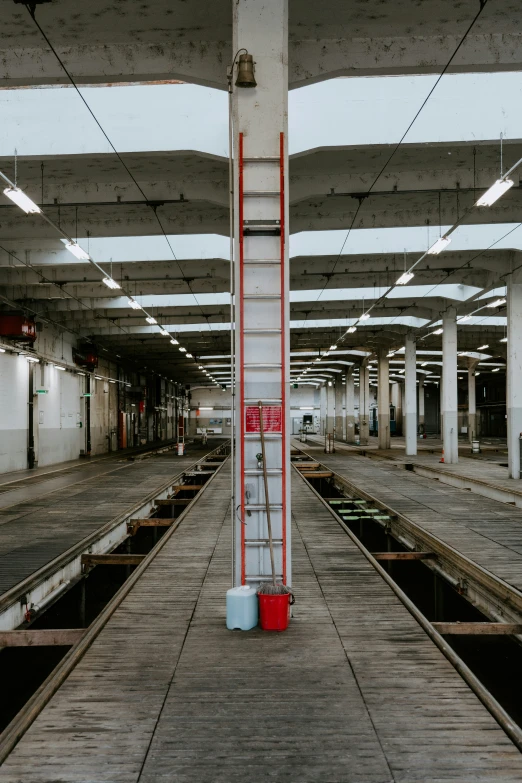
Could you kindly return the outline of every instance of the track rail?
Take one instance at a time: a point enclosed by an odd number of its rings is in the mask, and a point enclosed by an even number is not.
[[[24,707],[0,735],[0,766],[33,722],[76,666],[125,598],[181,524],[187,515],[212,483],[214,479],[228,460],[223,460],[189,505],[185,508],[176,521],[168,530],[121,587],[112,599],[88,628],[82,637],[67,653],[58,665],[28,701]],[[222,452],[225,444],[199,460],[203,461],[209,457]],[[191,469],[186,468],[183,473]],[[171,478],[169,485],[173,483]]]
[[[82,554],[100,554],[109,551],[121,543],[127,536],[127,522],[134,516],[148,516],[156,499],[166,496],[171,485],[191,467],[187,467],[175,474],[136,504],[112,519],[2,594],[0,598],[0,630],[11,630],[18,627],[24,621],[24,605],[32,603],[36,605],[49,604],[53,599],[54,593],[58,598],[66,587],[72,587],[82,574],[81,558]],[[228,441],[207,454],[203,460],[227,450]]]
[[[365,557],[389,586],[406,608],[454,667],[517,747],[522,751],[522,729],[514,722],[510,716],[443,637],[383,568],[377,560],[316,490],[294,465],[294,469],[308,485],[312,491]],[[337,474],[333,474],[340,482],[353,488],[353,494],[370,501],[380,508],[394,514],[393,510],[376,500],[368,493],[364,492]],[[306,452],[301,452],[306,456]],[[521,594],[516,591],[521,598]]]

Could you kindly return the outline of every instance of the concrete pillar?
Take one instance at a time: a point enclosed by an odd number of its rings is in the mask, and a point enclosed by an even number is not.
[[[455,307],[451,307],[443,314],[443,334],[442,338],[443,360],[443,390],[442,403],[443,425],[443,439],[444,459],[446,464],[456,464],[458,460],[458,415],[457,392],[457,340],[456,311]]]
[[[389,385],[389,360],[387,356],[387,350],[381,349],[378,356],[378,398],[377,402],[378,412],[378,443],[379,449],[390,449],[390,408]]]
[[[361,364],[360,368],[359,395],[359,423],[360,445],[368,445],[369,439],[369,405],[370,401],[369,396],[369,366],[368,359],[364,359]]]
[[[405,384],[404,389],[405,393],[404,400],[405,445],[405,455],[414,457],[417,453],[417,389],[416,378],[417,374],[416,367],[416,340],[414,334],[407,334],[405,340]]]
[[[425,376],[421,374],[419,377],[418,392],[418,418],[419,430],[423,435],[425,431],[425,402],[424,398],[425,386]]]
[[[470,442],[478,436],[477,426],[476,405],[476,368],[478,364],[478,360],[470,360],[468,362],[468,438]]]
[[[520,436],[522,432],[522,270],[517,270],[508,277],[507,286],[507,427],[508,453],[508,464],[509,476],[514,479],[520,479],[521,474],[520,453]]]
[[[326,383],[320,387],[320,434],[323,435],[327,432],[327,388]]]
[[[401,435],[403,430],[402,425],[402,382],[397,382],[392,384],[391,391],[391,401],[392,405],[394,405],[396,413],[396,434]]]
[[[288,162],[288,0],[235,0],[232,4],[232,47],[226,61],[238,53],[230,82],[233,119],[235,307],[236,409],[236,430],[237,456],[232,513],[234,520],[234,584],[248,583],[256,586],[255,575],[270,576],[271,560],[268,544],[249,546],[248,541],[266,541],[268,533],[263,476],[256,455],[262,451],[258,401],[262,401],[265,431],[270,429],[270,436],[266,441],[266,464],[271,470],[267,480],[274,542],[276,577],[291,585],[291,574],[290,409],[290,394],[288,219],[289,189]],[[242,61],[245,69],[255,67],[255,73],[248,86],[236,85],[241,57],[246,58],[245,48],[251,57]]]
[[[335,423],[335,393],[334,380],[332,379],[331,381],[327,381],[326,387],[327,399],[327,407],[326,430],[327,434],[333,434],[334,427]]]
[[[346,372],[346,397],[345,409],[346,415],[346,423],[345,440],[349,442],[353,442],[355,438],[355,394],[353,368]]]
[[[337,440],[344,440],[344,422],[345,418],[344,411],[345,411],[344,404],[344,397],[343,372],[336,374],[335,381],[335,436]]]

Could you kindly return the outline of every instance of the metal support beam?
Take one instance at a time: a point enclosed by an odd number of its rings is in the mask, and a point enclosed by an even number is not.
[[[521,479],[520,439],[522,434],[522,270],[518,269],[509,276],[507,282],[507,422],[508,464],[509,476],[514,479]]]
[[[405,452],[407,456],[415,456],[417,453],[417,392],[416,379],[417,375],[416,366],[416,341],[415,336],[411,333],[407,333],[405,340],[405,390],[404,409],[405,435]]]

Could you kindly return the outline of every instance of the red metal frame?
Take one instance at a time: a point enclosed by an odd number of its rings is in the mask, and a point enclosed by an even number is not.
[[[286,381],[285,344],[286,339],[285,328],[286,303],[284,295],[285,287],[285,222],[284,175],[284,133],[280,132],[280,262],[281,326],[281,377],[282,423],[282,437],[281,441],[282,457],[282,562],[283,584],[286,584],[286,504],[287,500],[286,493]]]
[[[244,288],[244,233],[243,229],[244,217],[244,211],[243,150],[243,133],[239,133],[238,149],[239,183],[238,191],[239,203],[238,207],[239,225],[239,317],[237,326],[239,330],[239,347],[240,385],[239,395],[240,423],[238,435],[240,443],[240,499],[239,497],[241,528],[241,585],[245,584],[246,555],[245,534],[245,512],[244,508],[245,490],[244,470],[245,466],[244,419],[245,415],[244,374]]]
[[[236,433],[239,438],[240,470],[241,570],[241,583],[245,585],[246,579],[245,510],[245,404],[244,381],[244,212],[244,135],[239,133],[238,160],[239,176],[238,191],[239,203],[238,207],[239,227],[239,285],[237,309],[238,315],[238,322],[236,326],[239,330],[239,362],[240,368],[239,381],[240,385],[239,394],[240,423]],[[282,422],[281,445],[282,485],[282,561],[283,583],[286,584],[286,557],[287,553],[286,538],[287,527],[286,520],[287,497],[286,482],[286,427],[287,423],[286,410],[286,373],[285,350],[286,339],[285,328],[286,300],[284,296],[285,286],[285,211],[284,188],[285,184],[284,173],[284,133],[280,132],[280,283],[281,305],[281,418]]]

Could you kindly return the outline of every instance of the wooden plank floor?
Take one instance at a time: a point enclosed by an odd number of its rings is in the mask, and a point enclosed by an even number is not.
[[[293,476],[295,616],[286,634],[228,632],[225,627],[225,592],[230,582],[230,472],[225,466],[119,608],[86,655],[7,760],[0,771],[1,783],[212,783],[387,783],[521,781],[522,756],[322,505],[298,476]]]
[[[131,508],[150,493],[206,454],[210,447],[191,446],[184,457],[177,457],[173,451],[141,461],[96,466],[98,475],[84,480],[82,473],[70,475],[71,484],[38,497],[33,496],[38,487],[31,485],[26,494],[24,489],[17,490],[17,502],[7,508],[0,509],[0,595],[65,551],[88,535]]]
[[[374,460],[346,453],[324,454],[319,447],[307,445],[305,450],[316,459],[428,531],[434,534],[480,565],[522,591],[522,509],[477,495],[466,490],[453,487],[405,470],[402,465],[392,461]]]

